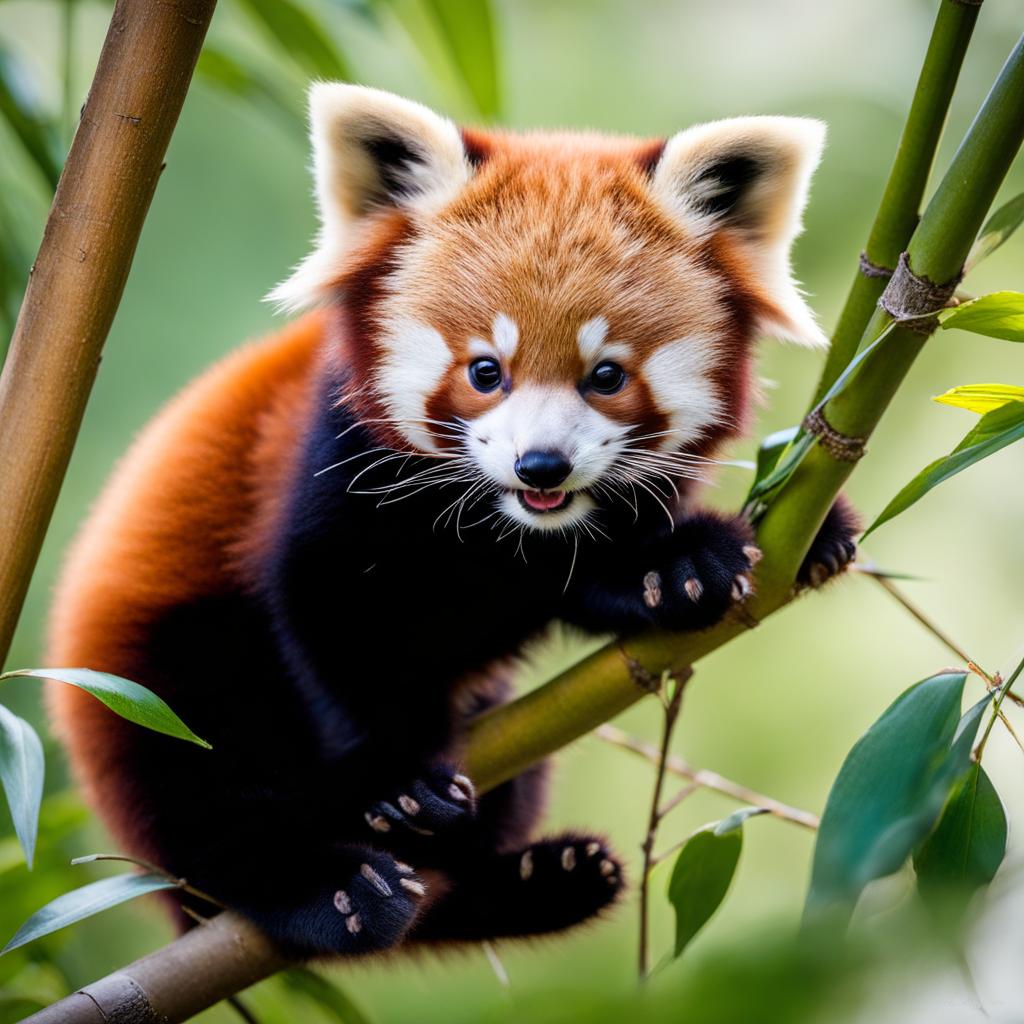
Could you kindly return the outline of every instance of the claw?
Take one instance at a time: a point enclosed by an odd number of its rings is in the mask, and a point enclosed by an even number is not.
[[[333,897],[333,904],[340,913],[347,915],[352,912],[352,906],[350,898],[344,890],[338,890]]]
[[[407,795],[403,794],[398,797],[398,804],[404,812],[410,815],[414,815],[418,814],[421,808],[419,803],[414,799]]]
[[[749,580],[746,576],[741,574],[735,578],[732,589],[732,596],[733,600],[739,602],[745,600],[753,590]]]
[[[695,577],[691,577],[684,582],[684,589],[689,599],[695,603],[699,601],[703,593],[703,586],[699,579]]]
[[[409,875],[414,873],[414,869],[409,865],[407,863],[396,860],[394,862],[395,869],[401,874]]]
[[[810,567],[809,576],[812,585],[816,587],[823,585],[829,578],[829,572],[827,566],[817,561]]]
[[[560,860],[563,870],[568,871],[572,871],[576,865],[576,854],[575,849],[571,846],[567,846],[562,851]]]
[[[365,863],[360,866],[360,873],[382,896],[389,897],[393,895],[393,891],[387,881],[382,877],[368,864]]]
[[[646,574],[643,579],[643,599],[646,606],[652,609],[658,607],[662,601],[662,580],[660,574],[654,570]]]
[[[601,861],[599,868],[601,874],[607,877],[613,875],[616,869],[614,863],[610,860],[606,859]]]
[[[452,782],[461,789],[462,789],[467,799],[472,800],[475,796],[475,788],[473,783],[466,775],[459,773],[452,776]]]
[[[533,856],[531,850],[527,850],[521,855],[519,866],[519,873],[522,880],[528,880],[531,876],[533,872]]]
[[[368,811],[364,816],[370,827],[375,831],[383,833],[390,831],[391,825],[382,815],[373,815]]]
[[[401,886],[410,892],[418,896],[424,896],[426,893],[426,888],[422,883],[416,880],[408,878],[402,878],[400,881]]]
[[[758,564],[763,557],[763,553],[760,548],[755,545],[746,545],[741,549],[744,555],[752,567]]]
[[[362,926],[360,916],[358,913],[354,913],[346,918],[346,926],[349,933],[354,935],[361,931]]]
[[[586,855],[589,857],[595,856],[601,849],[600,843],[593,841],[587,844],[585,848]]]

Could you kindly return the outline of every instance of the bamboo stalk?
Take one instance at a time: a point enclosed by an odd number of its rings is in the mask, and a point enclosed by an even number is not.
[[[942,0],[897,152],[863,253],[873,266],[893,270],[917,225],[920,207],[960,71],[981,5],[966,4],[958,0]],[[888,281],[885,276],[872,276],[858,269],[836,326],[813,404],[820,400],[855,353],[864,330]]]
[[[163,161],[216,0],[117,0],[91,89],[56,193],[0,379],[0,667],[4,663],[43,539],[59,492],[99,363],[101,350],[116,312]]]

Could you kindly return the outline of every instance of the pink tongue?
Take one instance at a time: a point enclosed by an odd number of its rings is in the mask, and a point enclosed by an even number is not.
[[[524,490],[523,495],[526,504],[535,509],[544,511],[557,508],[565,502],[565,492],[561,490],[549,492],[542,492],[534,490]]]

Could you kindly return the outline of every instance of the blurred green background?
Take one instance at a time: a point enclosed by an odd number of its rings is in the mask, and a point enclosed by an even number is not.
[[[790,0],[643,0],[499,0],[493,6],[499,95],[482,103],[512,128],[564,126],[661,136],[702,120],[752,113],[808,114],[829,122],[829,143],[796,251],[797,270],[823,323],[831,327],[849,283],[895,147],[934,16],[931,0],[865,0],[858,4],[808,4]],[[11,668],[38,665],[49,594],[64,549],[116,460],[152,413],[190,378],[238,343],[280,323],[261,298],[305,252],[315,226],[301,112],[304,82],[318,71],[300,54],[289,63],[239,0],[222,0],[209,39],[216,52],[255,70],[244,95],[233,95],[208,74],[196,78],[175,135],[11,655]],[[826,598],[803,601],[701,664],[688,692],[674,748],[691,761],[818,814],[846,750],[901,689],[950,662],[948,653],[870,580],[859,576],[834,587]],[[991,672],[1014,664],[1024,642],[1022,610],[1024,447],[1017,445],[960,476],[871,538],[867,554],[885,567],[924,578],[904,585],[913,598]],[[498,947],[511,984],[504,989],[480,949],[334,967],[331,973],[376,1022],[452,1022],[537,1014],[546,992],[579,989],[598,1001],[628,994],[635,982],[637,907],[627,898],[609,921],[557,939]],[[972,414],[928,401],[954,385],[995,381],[1021,383],[1020,350],[1004,342],[951,331],[934,337],[887,416],[849,490],[869,520],[918,469],[953,446],[974,422]],[[415,97],[460,119],[482,120],[480,107],[424,27],[414,3],[378,4],[322,0],[306,4],[330,35],[352,79]],[[813,836],[787,823],[762,818],[749,822],[739,874],[723,909],[674,971],[696,976],[729,950],[769,947],[796,924],[808,879]],[[22,83],[48,111],[77,110],[87,89],[111,8],[103,3],[8,0],[0,4],[0,44],[17,59]],[[53,998],[163,944],[170,933],[156,906],[142,900],[0,960],[0,986]],[[646,763],[588,737],[559,755],[549,826],[584,825],[607,833],[636,872],[652,777]],[[46,900],[97,875],[89,867],[67,868],[69,857],[108,848],[109,842],[70,794],[59,750],[49,742],[46,809],[37,868],[28,874],[1,811],[0,940]],[[981,13],[939,159],[944,166],[1022,26],[1019,4],[989,0]],[[0,131],[4,240],[32,258],[50,201],[45,184],[12,138]],[[820,356],[764,341],[760,369],[768,382],[759,435],[798,421],[820,369]],[[973,293],[1024,286],[1024,244],[1017,237],[984,264],[965,285]],[[1012,818],[1024,795],[1019,750],[997,729],[986,762]],[[683,804],[663,826],[662,846],[732,809],[724,798],[701,792]],[[317,1020],[316,1013],[270,983],[248,999],[264,1020]],[[578,655],[572,641],[557,632],[524,674],[525,688]],[[668,947],[671,925],[664,867],[653,876],[655,955]],[[37,684],[27,680],[5,685],[3,698],[17,712],[40,723]],[[742,469],[726,469],[708,500],[734,508],[750,480]],[[658,731],[657,708],[630,711],[618,724],[649,739]],[[64,32],[69,7],[74,31],[68,101],[63,94]],[[1024,191],[1024,167],[1015,167],[1002,198]],[[200,1018],[212,1022],[233,1019],[221,1006]],[[1011,833],[1010,865],[1020,861],[1021,842]],[[749,459],[757,442],[751,438],[735,454]]]

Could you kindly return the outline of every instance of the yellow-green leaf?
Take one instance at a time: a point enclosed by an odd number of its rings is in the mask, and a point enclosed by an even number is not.
[[[985,295],[956,307],[940,311],[938,318],[943,329],[957,328],[1000,339],[1024,343],[1024,292],[1004,291]]]
[[[943,394],[932,398],[936,402],[966,409],[973,412],[984,414],[1001,407],[1011,401],[1024,401],[1024,387],[1014,385],[996,384],[975,384],[955,387]]]

